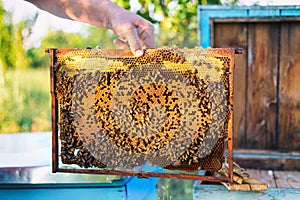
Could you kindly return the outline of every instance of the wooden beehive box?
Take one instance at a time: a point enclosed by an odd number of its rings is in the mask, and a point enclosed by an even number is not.
[[[290,170],[299,169],[300,163],[299,155],[300,145],[300,92],[300,53],[300,44],[299,40],[300,34],[300,11],[299,6],[245,6],[241,7],[235,6],[198,6],[199,44],[204,47],[210,46],[214,48],[243,48],[243,54],[236,56],[235,63],[238,67],[234,70],[235,76],[234,99],[235,103],[234,128],[234,147],[236,154],[236,161],[244,167],[265,169]]]

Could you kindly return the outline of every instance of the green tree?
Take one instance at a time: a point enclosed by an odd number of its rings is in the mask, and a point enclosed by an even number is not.
[[[49,55],[45,53],[45,49],[48,48],[70,48],[74,47],[78,48],[83,47],[83,36],[78,33],[69,33],[61,31],[57,31],[49,30],[48,32],[42,39],[40,47],[36,48],[31,48],[27,50],[27,56],[29,60],[29,65],[33,68],[48,67]]]
[[[25,52],[23,47],[23,43],[26,38],[30,35],[32,28],[37,18],[37,15],[31,18],[21,21],[16,24],[13,24],[12,17],[10,13],[4,10],[3,5],[1,0],[0,3],[0,33],[1,31],[0,38],[0,62],[3,70],[10,68],[11,69],[22,68],[26,68],[28,65],[28,60]]]
[[[29,64],[29,59],[27,55],[26,51],[23,46],[24,44],[24,40],[31,34],[31,30],[33,26],[34,25],[38,15],[37,14],[32,18],[28,18],[30,19],[23,20],[14,25],[13,34],[13,42],[14,40],[13,50],[15,57],[15,67],[19,69],[24,69],[28,68]]]
[[[14,67],[15,65],[15,56],[13,50],[13,29],[12,18],[10,14],[11,13],[6,12],[3,7],[2,1],[0,1],[0,33],[1,31],[0,38],[0,64],[3,68],[3,70],[7,68]]]
[[[45,53],[45,49],[50,48],[85,48],[89,47],[93,48],[97,46],[104,48],[110,49],[115,47],[112,41],[116,36],[110,31],[106,29],[100,28],[93,26],[87,26],[86,34],[76,33],[71,33],[60,31],[49,30],[47,34],[43,37],[41,42],[41,46],[37,48],[31,48],[27,50],[27,56],[29,60],[29,65],[33,68],[48,67],[49,55]]]

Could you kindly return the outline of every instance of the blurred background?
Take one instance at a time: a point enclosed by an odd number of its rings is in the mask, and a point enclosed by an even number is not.
[[[0,113],[0,133],[38,132],[51,131],[51,115],[50,92],[49,56],[45,51],[46,48],[80,48],[100,46],[104,48],[116,48],[111,41],[116,37],[110,30],[104,29],[73,21],[61,19],[38,9],[30,3],[20,0],[0,0]],[[128,1],[116,0],[112,0],[117,4],[140,15],[155,24],[156,28],[157,42],[157,47],[176,45],[180,47],[192,47],[198,45],[197,36],[197,6],[200,4],[247,5],[300,5],[300,0],[266,0],[262,1],[250,0],[163,0],[156,1],[144,0],[132,0]],[[192,188],[193,181],[184,181],[165,179],[160,179],[158,186],[159,199],[191,199]]]

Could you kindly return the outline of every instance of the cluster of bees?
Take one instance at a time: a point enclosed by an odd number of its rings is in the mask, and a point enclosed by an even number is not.
[[[82,167],[114,168],[121,167],[128,169],[143,165],[147,162],[169,169],[198,170],[208,165],[206,161],[218,163],[209,165],[216,170],[221,166],[227,130],[227,124],[230,116],[229,91],[230,59],[225,56],[216,57],[213,53],[208,55],[204,50],[195,48],[182,51],[176,48],[170,48],[147,49],[142,57],[127,56],[123,57],[109,57],[99,50],[85,50],[72,52],[66,56],[62,55],[58,60],[55,73],[56,85],[56,97],[59,103],[61,148],[60,155],[63,164],[76,164]],[[218,160],[214,159],[213,151],[218,152]]]

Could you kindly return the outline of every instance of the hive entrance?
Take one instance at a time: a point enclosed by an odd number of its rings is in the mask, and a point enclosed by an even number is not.
[[[59,121],[59,126],[54,128],[53,134],[60,135],[60,140],[55,142],[57,155],[59,151],[62,164],[73,164],[83,168],[104,170],[116,170],[137,172],[140,167],[146,164],[155,165],[165,169],[191,171],[203,169],[211,171],[215,171],[219,169],[223,160],[225,140],[228,136],[229,122],[231,111],[233,57],[234,49],[204,49],[198,48],[190,49],[166,48],[157,49],[148,49],[142,57],[136,57],[125,55],[120,51],[112,51],[97,49],[51,49],[53,75],[52,79],[53,104],[54,116],[53,121]]]

